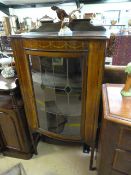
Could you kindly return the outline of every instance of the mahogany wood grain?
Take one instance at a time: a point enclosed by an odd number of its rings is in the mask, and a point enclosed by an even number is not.
[[[68,35],[70,36],[60,36],[59,37],[58,32],[33,32],[20,34],[11,36],[11,37],[16,38],[32,39],[45,39],[52,40],[52,39],[59,40],[57,39],[66,40],[71,40],[69,39],[76,40],[87,40],[91,39],[94,40],[98,39],[96,40],[101,40],[109,38],[110,36],[109,32],[103,31],[76,31],[72,33],[72,36]]]
[[[5,147],[4,149],[13,149],[18,151],[22,151],[25,150],[25,147],[23,147],[24,145],[23,146],[23,141],[21,136],[19,123],[17,120],[16,113],[12,111],[11,110],[8,114],[7,110],[6,112],[0,112],[0,130]]]
[[[131,97],[123,97],[120,93],[124,85],[111,84],[107,84],[103,86],[104,90],[103,91],[104,111],[104,117],[108,120],[123,124],[125,124],[129,126],[131,126]]]
[[[83,76],[84,78],[83,83],[82,110],[81,133],[81,139],[90,146],[94,145],[97,127],[99,106],[99,103],[101,91],[101,87],[104,67],[104,60],[105,54],[106,42],[108,38],[106,32],[74,32],[72,36],[58,36],[58,33],[46,33],[33,33],[18,35],[11,36],[12,46],[16,63],[16,67],[18,75],[20,81],[20,85],[24,102],[25,109],[28,122],[31,129],[36,131],[40,129],[39,121],[38,121],[36,108],[35,99],[30,71],[28,57],[28,55],[47,56],[61,56],[66,58],[68,57],[72,58],[85,57],[86,59],[84,64],[82,70],[84,70]]]
[[[113,164],[113,169],[114,169],[122,173],[124,173],[130,175],[131,175],[131,153],[124,150],[116,149],[115,152]]]
[[[121,96],[120,92],[123,86],[122,84],[106,84],[104,85],[103,86],[103,111],[102,126],[101,131],[97,156],[97,163],[98,175],[131,175],[131,144],[131,119],[130,121],[131,110],[130,106],[131,102],[131,98],[126,98]]]
[[[81,142],[81,138],[78,136],[73,137],[75,136],[66,136],[54,133],[44,130],[40,128],[38,128],[37,132],[44,135],[45,136],[49,137],[53,139],[54,139],[54,138],[58,140],[63,141],[63,140],[67,142],[74,142],[72,143],[77,142],[75,143],[80,142]]]
[[[87,88],[85,105],[86,112],[85,113],[85,126],[84,128],[85,132],[84,140],[90,145],[92,145],[94,143],[95,139],[96,136],[95,136],[98,123],[98,119],[99,107],[101,91],[102,80],[104,68],[104,61],[105,49],[106,45],[105,41],[99,40],[91,40],[88,48],[89,50],[88,56],[87,58],[88,62],[87,83]]]
[[[131,151],[131,129],[127,128],[122,127],[124,128],[121,129],[120,136],[118,146],[120,149],[123,149],[127,151]]]
[[[15,58],[16,66],[17,73],[19,78],[20,86],[23,98],[25,110],[27,118],[28,124],[32,129],[38,128],[38,121],[36,116],[37,116],[36,108],[35,103],[34,94],[33,90],[32,83],[30,75],[29,64],[27,57],[23,48],[23,43],[22,39],[17,39],[19,40],[13,40],[12,49],[13,47],[13,53]]]
[[[120,129],[115,123],[107,122],[107,121],[103,119],[102,123],[101,132],[100,136],[98,149],[97,156],[97,167],[98,175],[110,175],[112,171],[112,164],[114,156],[114,151],[117,146],[117,144],[119,140],[119,135]]]
[[[0,88],[0,130],[1,148],[2,154],[9,156],[26,159],[28,159],[32,157],[32,150],[33,152],[31,140],[25,116],[23,104],[17,81],[15,78],[8,79],[4,79],[4,78],[0,76],[0,82],[2,82],[2,86]]]

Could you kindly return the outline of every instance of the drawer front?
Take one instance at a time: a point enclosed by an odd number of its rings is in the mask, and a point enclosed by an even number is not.
[[[131,129],[127,128],[122,128],[120,134],[120,136],[118,146],[120,149],[125,149],[123,150],[131,151]]]
[[[128,152],[123,150],[117,149],[115,152],[115,154],[113,164],[113,169],[114,169],[122,173],[124,173],[128,175],[131,175],[131,152]]]

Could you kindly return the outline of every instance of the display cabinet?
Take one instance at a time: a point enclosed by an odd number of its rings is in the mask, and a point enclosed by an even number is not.
[[[105,31],[91,31],[89,32],[73,32],[72,36],[58,36],[58,32],[43,32],[39,33],[35,32],[19,35],[15,35],[11,37],[11,41],[15,59],[17,72],[19,78],[25,109],[28,124],[32,132],[37,132],[47,136],[53,138],[65,141],[80,141],[90,146],[94,146],[97,128],[97,127],[101,89],[102,80],[104,65],[106,42],[108,38]]]

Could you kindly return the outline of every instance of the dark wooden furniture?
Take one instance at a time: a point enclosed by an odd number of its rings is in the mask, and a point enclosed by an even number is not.
[[[13,78],[7,79],[6,79],[1,76],[0,77],[0,151],[1,151],[3,155],[15,157],[24,159],[28,159],[32,157],[33,151],[32,143],[28,128],[28,127],[25,116],[23,103],[20,92],[18,84],[18,79]]]
[[[104,76],[103,80],[103,84],[109,83],[114,84],[124,84],[126,81],[127,76],[125,72],[125,70],[126,66],[119,66],[109,65],[105,65]]]
[[[97,161],[98,175],[131,175],[131,98],[129,97],[122,97],[120,93],[121,89],[122,89],[123,85],[117,84],[107,84],[103,85],[103,104],[104,112],[102,122],[102,126],[101,130],[100,141],[98,151]]]
[[[38,132],[49,137],[65,141],[82,142],[93,148],[95,144],[97,126],[98,122],[99,103],[101,92],[101,87],[103,74],[106,42],[108,38],[106,32],[97,31],[93,32],[94,31],[87,32],[73,32],[73,36],[58,36],[57,32],[30,33],[21,35],[16,35],[11,37],[12,46],[16,63],[16,66],[25,107],[26,116],[28,121],[28,124],[32,132]],[[37,60],[37,66],[35,64]],[[59,81],[60,77],[62,81]]]

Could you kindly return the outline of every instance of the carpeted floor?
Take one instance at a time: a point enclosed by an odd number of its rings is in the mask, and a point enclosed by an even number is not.
[[[0,155],[0,173],[4,172],[5,171],[15,165],[21,162],[27,174],[28,175],[96,175],[96,171],[89,171],[89,161],[90,156],[87,154],[82,153],[82,147],[80,146],[70,146],[60,145],[50,144],[42,142],[40,142],[38,146],[38,154],[39,155],[33,156],[33,158],[29,160],[25,160],[7,157],[2,157],[4,156]]]
[[[16,165],[1,173],[0,174],[1,175],[27,175],[23,166],[20,162],[19,164]]]

